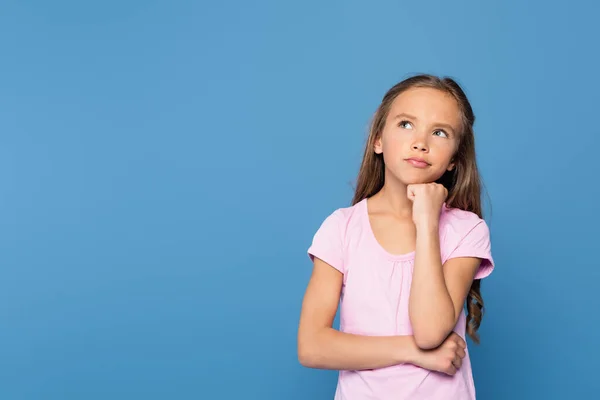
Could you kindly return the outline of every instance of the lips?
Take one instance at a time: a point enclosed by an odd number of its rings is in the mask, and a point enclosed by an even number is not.
[[[412,157],[414,158],[409,158],[405,160],[407,162],[413,166],[419,168],[425,168],[431,165],[424,160],[420,158],[418,158]]]

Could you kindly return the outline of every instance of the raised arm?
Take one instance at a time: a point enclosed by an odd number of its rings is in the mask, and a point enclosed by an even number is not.
[[[450,259],[442,267],[440,252],[438,225],[423,225],[417,227],[417,238],[415,262],[409,302],[409,313],[416,345],[423,349],[431,349],[440,345],[457,324],[460,315],[475,274],[480,264],[481,260],[477,258],[467,257]]]
[[[490,258],[486,225],[475,219],[474,215],[470,217],[479,227],[463,245],[461,249],[442,266],[439,226],[440,210],[448,191],[440,184],[408,185],[408,197],[413,200],[413,218],[416,228],[416,245],[415,262],[409,302],[409,315],[416,344],[423,349],[431,349],[440,345],[457,324],[460,315],[470,288],[482,261],[479,255]]]

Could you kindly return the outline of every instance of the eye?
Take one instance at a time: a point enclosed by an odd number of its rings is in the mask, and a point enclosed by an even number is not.
[[[434,130],[434,135],[442,137],[448,138],[448,134],[444,131],[442,130],[436,130],[435,132]]]
[[[397,125],[400,127],[405,129],[409,129],[413,127],[412,126],[411,122],[410,122],[406,120],[402,120],[404,121],[399,121],[401,122]]]

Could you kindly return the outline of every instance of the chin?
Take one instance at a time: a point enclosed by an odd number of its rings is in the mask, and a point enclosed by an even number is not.
[[[424,179],[416,179],[418,180],[413,180],[405,182],[406,185],[417,184],[424,184],[436,182],[434,180]]]
[[[430,177],[409,176],[404,176],[396,178],[405,185],[418,184],[422,184],[435,182],[435,180],[428,178]]]
[[[399,181],[405,185],[433,183],[438,181],[439,177],[437,175],[439,174],[432,174],[431,171],[426,171],[412,170],[410,171],[402,171],[402,173],[398,174],[393,173],[392,171],[388,171]]]
[[[437,177],[438,172],[430,169],[422,170],[424,169],[408,168],[404,168],[400,167],[395,170],[394,169],[386,168],[385,175],[386,173],[386,177],[392,177],[393,180],[400,182],[405,185],[431,183],[436,182],[439,178]]]

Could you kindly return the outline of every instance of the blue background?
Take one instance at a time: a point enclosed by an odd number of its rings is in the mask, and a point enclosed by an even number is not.
[[[487,309],[481,330],[482,344],[471,349],[479,399],[586,399],[598,393],[599,323],[597,231],[599,119],[600,65],[596,16],[600,7],[591,1],[548,2],[406,1],[204,2],[182,1],[12,1],[0,2],[0,399],[332,399],[337,373],[305,369],[296,360],[296,330],[301,301],[312,268],[305,253],[318,226],[331,211],[350,202],[369,121],[386,89],[417,71],[453,76],[463,85],[475,109],[478,156],[493,208],[486,218],[491,227],[497,270],[482,286]]]

